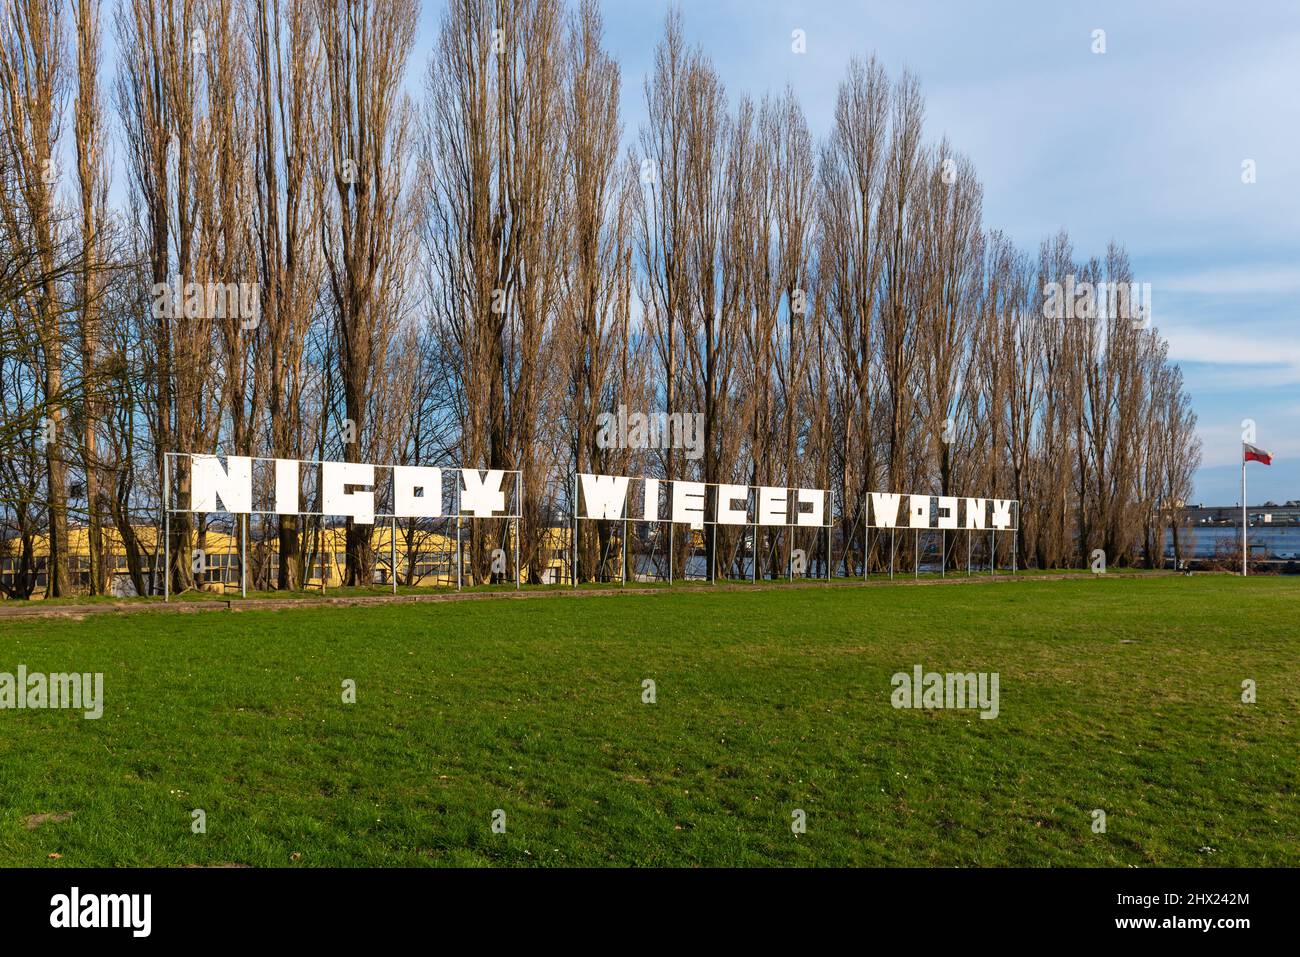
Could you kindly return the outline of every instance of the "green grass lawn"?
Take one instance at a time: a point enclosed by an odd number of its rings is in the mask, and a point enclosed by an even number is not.
[[[0,672],[104,672],[105,714],[96,722],[69,711],[0,711],[0,866],[257,865],[1300,865],[1300,579],[1199,577],[1096,579],[957,586],[733,591],[178,615],[91,615],[82,620],[0,619]],[[987,721],[971,710],[895,710],[890,676],[918,664],[935,671],[999,672],[1000,715]],[[1244,679],[1257,682],[1258,703],[1241,702]],[[194,808],[206,811],[206,834],[190,831]],[[1092,809],[1106,810],[1107,831],[1094,834]],[[342,702],[343,679],[356,681],[356,704]],[[806,811],[806,834],[790,830],[794,810]],[[644,678],[656,682],[657,702],[642,703]],[[506,833],[491,830],[494,809],[505,811]],[[33,815],[73,815],[36,824]]]
[[[314,601],[354,598],[445,595],[460,592],[478,593],[523,591],[530,592],[573,591],[572,583],[517,586],[512,582],[466,585],[459,589],[449,586],[427,584],[411,586],[400,585],[395,592],[390,585],[338,586],[322,589],[314,587],[293,591],[248,589],[246,596],[241,595],[238,585],[228,583],[223,590],[212,587],[204,589],[193,588],[170,597],[172,602],[252,602],[265,599]],[[110,605],[158,605],[159,596],[72,595],[46,600],[39,591],[30,599],[0,599],[0,613],[7,609],[38,609],[45,606]],[[744,578],[721,578],[715,583],[702,578],[677,578],[670,584],[667,580],[583,582],[579,590],[616,590],[624,587],[635,590],[660,589],[709,588],[723,585],[754,587],[752,580]],[[990,570],[977,568],[968,573],[964,567],[941,573],[928,571],[917,574],[900,566],[895,573],[897,582],[982,579],[990,577]],[[844,577],[842,568],[837,566],[831,579],[808,576],[793,579],[761,580],[756,584],[766,587],[774,585],[854,587],[863,583],[859,576]],[[1013,575],[1018,578],[1075,576],[1091,577],[1090,569],[1016,569],[998,568],[994,574],[1001,578]],[[1163,569],[1122,568],[1113,570],[1117,575],[1134,576],[1169,574]],[[885,583],[893,581],[887,572],[874,572],[868,577],[871,583]]]

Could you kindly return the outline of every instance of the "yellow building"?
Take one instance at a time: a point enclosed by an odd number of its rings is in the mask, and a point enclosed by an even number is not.
[[[240,590],[239,526],[207,527],[202,548],[191,555],[191,565],[203,589],[219,592]],[[456,534],[417,529],[409,544],[414,556],[414,587],[456,587]],[[325,590],[342,585],[346,565],[345,532],[340,528],[324,528],[308,542],[309,573],[305,587]],[[248,547],[248,589],[254,589],[258,582],[276,583],[278,572],[278,541],[272,525],[266,525],[268,537],[254,536]],[[103,530],[110,568],[109,593],[120,596],[135,595],[124,546],[115,527]],[[134,531],[141,550],[142,574],[147,588],[161,594],[161,580],[156,573],[163,560],[157,548],[158,529],[153,526],[135,526]],[[88,592],[90,568],[87,528],[77,526],[68,530],[74,590]],[[374,585],[390,585],[393,579],[391,525],[376,524],[372,539],[375,558]],[[21,566],[18,540],[0,541],[0,583],[11,588]],[[47,537],[41,534],[32,542],[35,571],[34,599],[42,596],[46,587]],[[563,555],[568,539],[565,529],[556,529],[553,536],[558,547],[549,563],[547,577],[557,581],[566,565]],[[398,527],[396,553],[398,581],[405,585],[408,571],[408,542],[406,529]],[[507,565],[513,570],[513,555]]]

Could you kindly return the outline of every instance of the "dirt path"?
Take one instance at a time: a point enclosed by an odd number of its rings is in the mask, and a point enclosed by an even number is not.
[[[667,595],[687,593],[823,588],[870,588],[908,586],[966,585],[1087,579],[1093,577],[1075,573],[1024,576],[1002,575],[917,579],[898,578],[892,581],[855,582],[846,580],[832,581],[737,583],[685,586],[676,589],[665,587],[554,588],[513,591],[472,592],[444,592],[420,595],[223,599],[174,601],[149,601],[57,604],[41,600],[28,603],[0,604],[0,618],[79,618],[101,614],[231,612],[331,607],[354,607],[378,605],[485,600],[516,600],[613,597],[621,595]],[[1105,578],[1143,578],[1176,576],[1175,571],[1148,571],[1139,573],[1107,572]]]

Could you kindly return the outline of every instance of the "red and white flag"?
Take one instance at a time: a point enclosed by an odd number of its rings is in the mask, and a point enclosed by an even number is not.
[[[1248,443],[1243,443],[1243,463],[1251,461],[1256,461],[1266,465],[1271,465],[1272,457],[1270,453],[1262,449]]]

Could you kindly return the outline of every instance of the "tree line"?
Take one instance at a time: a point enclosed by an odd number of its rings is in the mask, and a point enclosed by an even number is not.
[[[37,540],[48,541],[47,595],[75,589],[68,530],[85,527],[91,593],[110,587],[109,538],[123,551],[135,590],[149,592],[158,543],[140,530],[159,526],[165,453],[172,451],[521,470],[519,545],[527,576],[537,581],[554,553],[575,471],[830,489],[838,528],[827,564],[852,575],[874,560],[858,543],[869,490],[1014,497],[1022,502],[1016,559],[1040,569],[1076,565],[1100,547],[1111,564],[1158,563],[1170,508],[1187,498],[1201,454],[1189,397],[1151,318],[1106,307],[1136,279],[1122,245],[1083,259],[1063,230],[1027,251],[982,220],[982,188],[972,163],[947,140],[927,138],[921,84],[909,73],[891,77],[874,56],[851,60],[839,85],[830,130],[816,139],[795,93],[729,94],[705,51],[686,42],[681,13],[669,13],[642,91],[645,118],[632,130],[623,123],[621,68],[604,47],[601,9],[593,0],[448,0],[431,50],[416,49],[417,0],[115,0],[0,0],[0,504],[4,550],[18,571],[8,592],[31,595]],[[618,408],[703,415],[703,450],[617,448],[598,441],[600,415]],[[258,532],[281,556],[262,585],[301,588],[318,541],[319,519],[286,515]],[[172,588],[195,585],[189,557],[206,536],[206,517],[179,513],[170,520]],[[346,584],[370,583],[377,562],[371,526],[346,526]],[[466,554],[472,579],[491,578],[490,551],[512,533],[504,523],[474,523]],[[608,529],[581,543],[580,577],[601,577]],[[1066,318],[1044,308],[1046,288],[1090,289]],[[706,528],[712,563],[735,551]],[[172,473],[171,501],[186,502],[187,475]],[[115,38],[115,62],[104,62],[106,32]]]

